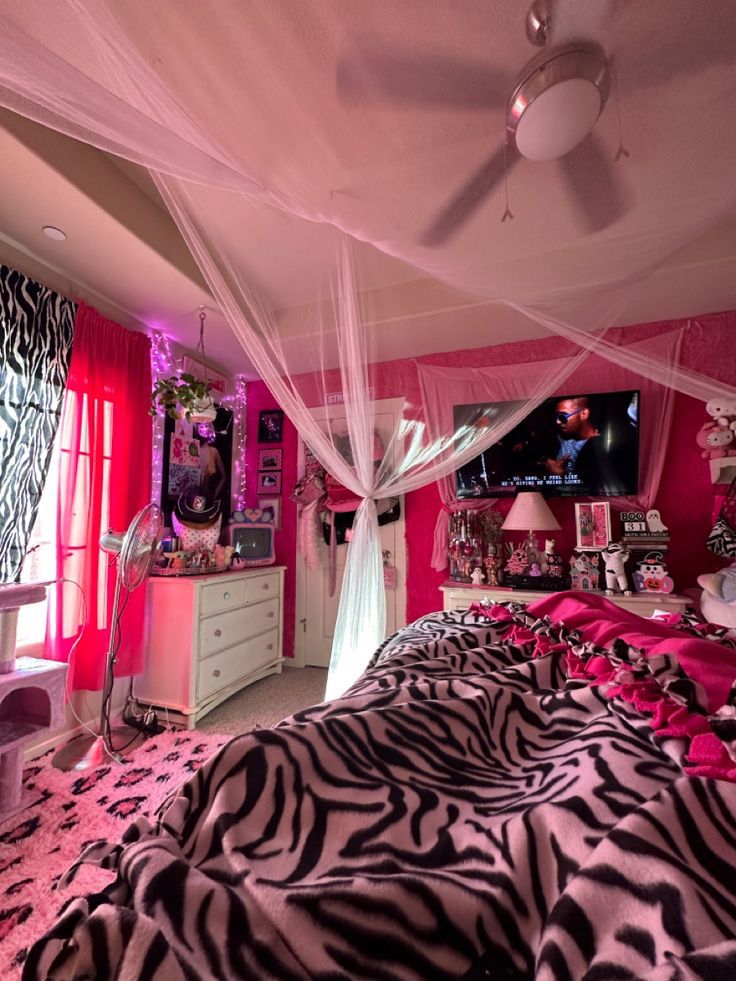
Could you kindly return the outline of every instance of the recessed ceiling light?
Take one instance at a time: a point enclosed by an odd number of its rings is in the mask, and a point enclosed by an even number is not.
[[[55,241],[65,241],[67,237],[66,233],[62,230],[54,226],[47,225],[42,228],[44,234],[51,239]]]

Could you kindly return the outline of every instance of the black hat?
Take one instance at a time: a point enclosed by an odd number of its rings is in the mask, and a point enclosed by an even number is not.
[[[216,519],[220,511],[220,501],[212,499],[198,490],[191,490],[180,495],[176,505],[176,514],[182,520],[194,524],[207,524]]]

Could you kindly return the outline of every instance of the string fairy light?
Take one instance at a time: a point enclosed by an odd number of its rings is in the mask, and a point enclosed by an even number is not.
[[[233,454],[233,490],[232,494],[233,510],[243,510],[245,506],[246,484],[246,437],[247,379],[239,374],[236,379],[236,388],[235,395],[224,395],[218,399],[218,403],[233,410],[234,439]],[[176,362],[169,339],[159,331],[155,330],[151,334],[151,371],[154,384],[160,379],[169,377],[176,372]],[[153,419],[152,458],[152,500],[159,504],[161,500],[163,474],[163,459],[165,424],[165,416],[155,415]]]
[[[152,501],[157,504],[161,503],[163,472],[163,455],[165,424],[165,416],[154,415],[152,421]],[[161,378],[170,377],[175,370],[175,361],[168,338],[159,331],[155,330],[151,332],[151,368],[152,380],[154,384]]]

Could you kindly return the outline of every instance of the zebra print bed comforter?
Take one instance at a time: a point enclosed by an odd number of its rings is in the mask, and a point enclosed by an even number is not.
[[[582,676],[580,663],[607,655],[635,674],[642,660],[624,644],[611,651],[586,644],[581,635],[514,606],[486,618],[473,613],[434,613],[399,632],[378,651],[365,675],[343,698],[303,711],[273,728],[234,738],[162,807],[156,825],[139,818],[119,844],[95,843],[82,858],[116,869],[118,877],[105,893],[71,902],[54,927],[28,954],[23,978],[207,979],[460,979],[736,979],[736,784],[684,775],[675,741],[658,744],[649,717]],[[574,656],[577,678],[569,678],[568,659]]]

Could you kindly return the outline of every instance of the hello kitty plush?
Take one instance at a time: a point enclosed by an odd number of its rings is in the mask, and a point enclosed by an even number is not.
[[[703,451],[701,455],[703,459],[716,459],[725,457],[736,456],[736,449],[733,445],[736,440],[736,433],[731,429],[712,422],[706,422],[696,436],[696,443]]]
[[[718,398],[710,400],[706,404],[706,411],[711,418],[720,426],[736,431],[736,402],[726,400]]]

